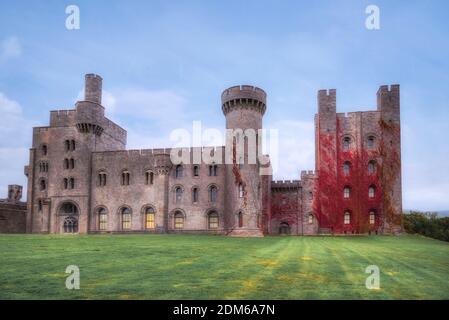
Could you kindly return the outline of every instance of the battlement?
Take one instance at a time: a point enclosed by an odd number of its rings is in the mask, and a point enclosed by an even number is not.
[[[316,174],[316,172],[312,170],[307,170],[309,171],[303,170],[302,169],[300,176],[301,176],[301,180],[313,178],[315,178]]]
[[[221,96],[222,104],[222,108],[225,115],[230,111],[236,107],[252,107],[264,114],[266,107],[266,101],[267,95],[264,90],[254,86],[246,85],[242,85],[240,86],[234,86],[224,90]]]
[[[69,110],[56,110],[50,111],[50,126],[67,126],[72,125],[76,114],[76,110],[75,109],[71,109]]]
[[[326,90],[327,89],[323,90],[319,90],[318,93],[318,112],[320,115],[323,114],[332,115],[336,113],[336,89],[332,89]]]
[[[297,189],[301,187],[301,181],[299,180],[276,180],[271,182],[271,189]]]
[[[381,85],[378,90],[378,93],[399,93],[400,89],[400,85],[398,84],[395,84],[391,85]]]

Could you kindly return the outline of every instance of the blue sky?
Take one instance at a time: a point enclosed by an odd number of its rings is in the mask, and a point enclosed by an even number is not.
[[[133,148],[168,147],[170,130],[177,128],[191,128],[193,120],[202,121],[203,127],[224,129],[224,118],[219,107],[221,90],[236,84],[254,84],[268,92],[268,110],[264,119],[264,127],[280,129],[280,163],[275,179],[297,179],[301,170],[314,168],[313,116],[316,110],[316,93],[318,89],[337,88],[337,111],[344,112],[375,109],[377,88],[383,84],[401,83],[403,182],[404,208],[431,210],[449,209],[449,149],[447,140],[449,129],[449,23],[447,19],[449,3],[445,1],[113,1],[76,1],[17,1],[0,4],[0,186],[6,194],[6,185],[12,183],[27,184],[22,170],[28,159],[32,126],[48,124],[49,110],[73,108],[74,101],[82,95],[84,73],[98,73],[104,78],[104,101],[108,116],[128,130],[128,147]],[[65,7],[71,3],[80,7],[81,29],[69,31],[65,27]],[[365,29],[365,8],[372,3],[380,8],[380,30]]]

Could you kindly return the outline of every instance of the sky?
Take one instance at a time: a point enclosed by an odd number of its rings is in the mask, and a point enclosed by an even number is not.
[[[401,97],[403,205],[405,209],[432,210],[449,210],[449,146],[448,142],[449,122],[449,1],[323,1],[100,1],[20,1],[0,2],[0,197],[6,196],[7,184],[27,184],[22,168],[27,164],[32,135],[32,127],[48,125],[50,110],[72,109],[76,100],[82,98],[84,73],[96,73],[103,77],[103,100],[107,116],[128,130],[128,149],[171,147],[170,132],[178,128],[192,129],[192,121],[201,121],[202,128],[217,128],[224,131],[225,123],[220,104],[220,93],[228,87],[241,84],[257,85],[268,93],[267,111],[264,117],[264,127],[279,129],[279,163],[274,179],[299,179],[300,170],[314,170],[314,132],[313,121],[316,110],[316,96],[319,89],[337,88],[337,112],[376,110],[376,91],[381,84],[401,84]],[[368,14],[364,11],[369,4],[379,7],[380,30],[368,30],[365,25]],[[80,29],[66,29],[66,8],[74,4],[80,9]]]

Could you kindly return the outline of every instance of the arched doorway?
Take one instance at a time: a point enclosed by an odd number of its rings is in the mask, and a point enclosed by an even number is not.
[[[78,219],[79,213],[78,208],[74,203],[70,202],[66,202],[61,205],[58,213],[62,218],[62,232],[65,233],[78,233],[79,229],[79,223]]]
[[[288,223],[286,222],[282,222],[281,224],[280,222],[279,229],[279,234],[282,235],[286,235],[290,234],[290,227]]]

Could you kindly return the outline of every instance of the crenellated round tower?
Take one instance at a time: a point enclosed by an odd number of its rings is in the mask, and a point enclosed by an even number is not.
[[[243,236],[263,236],[262,215],[262,197],[261,186],[262,180],[259,174],[258,149],[259,131],[262,127],[262,121],[266,108],[266,93],[258,87],[243,85],[229,88],[222,93],[222,110],[226,118],[227,137],[226,142],[226,159],[225,226],[230,235]]]

